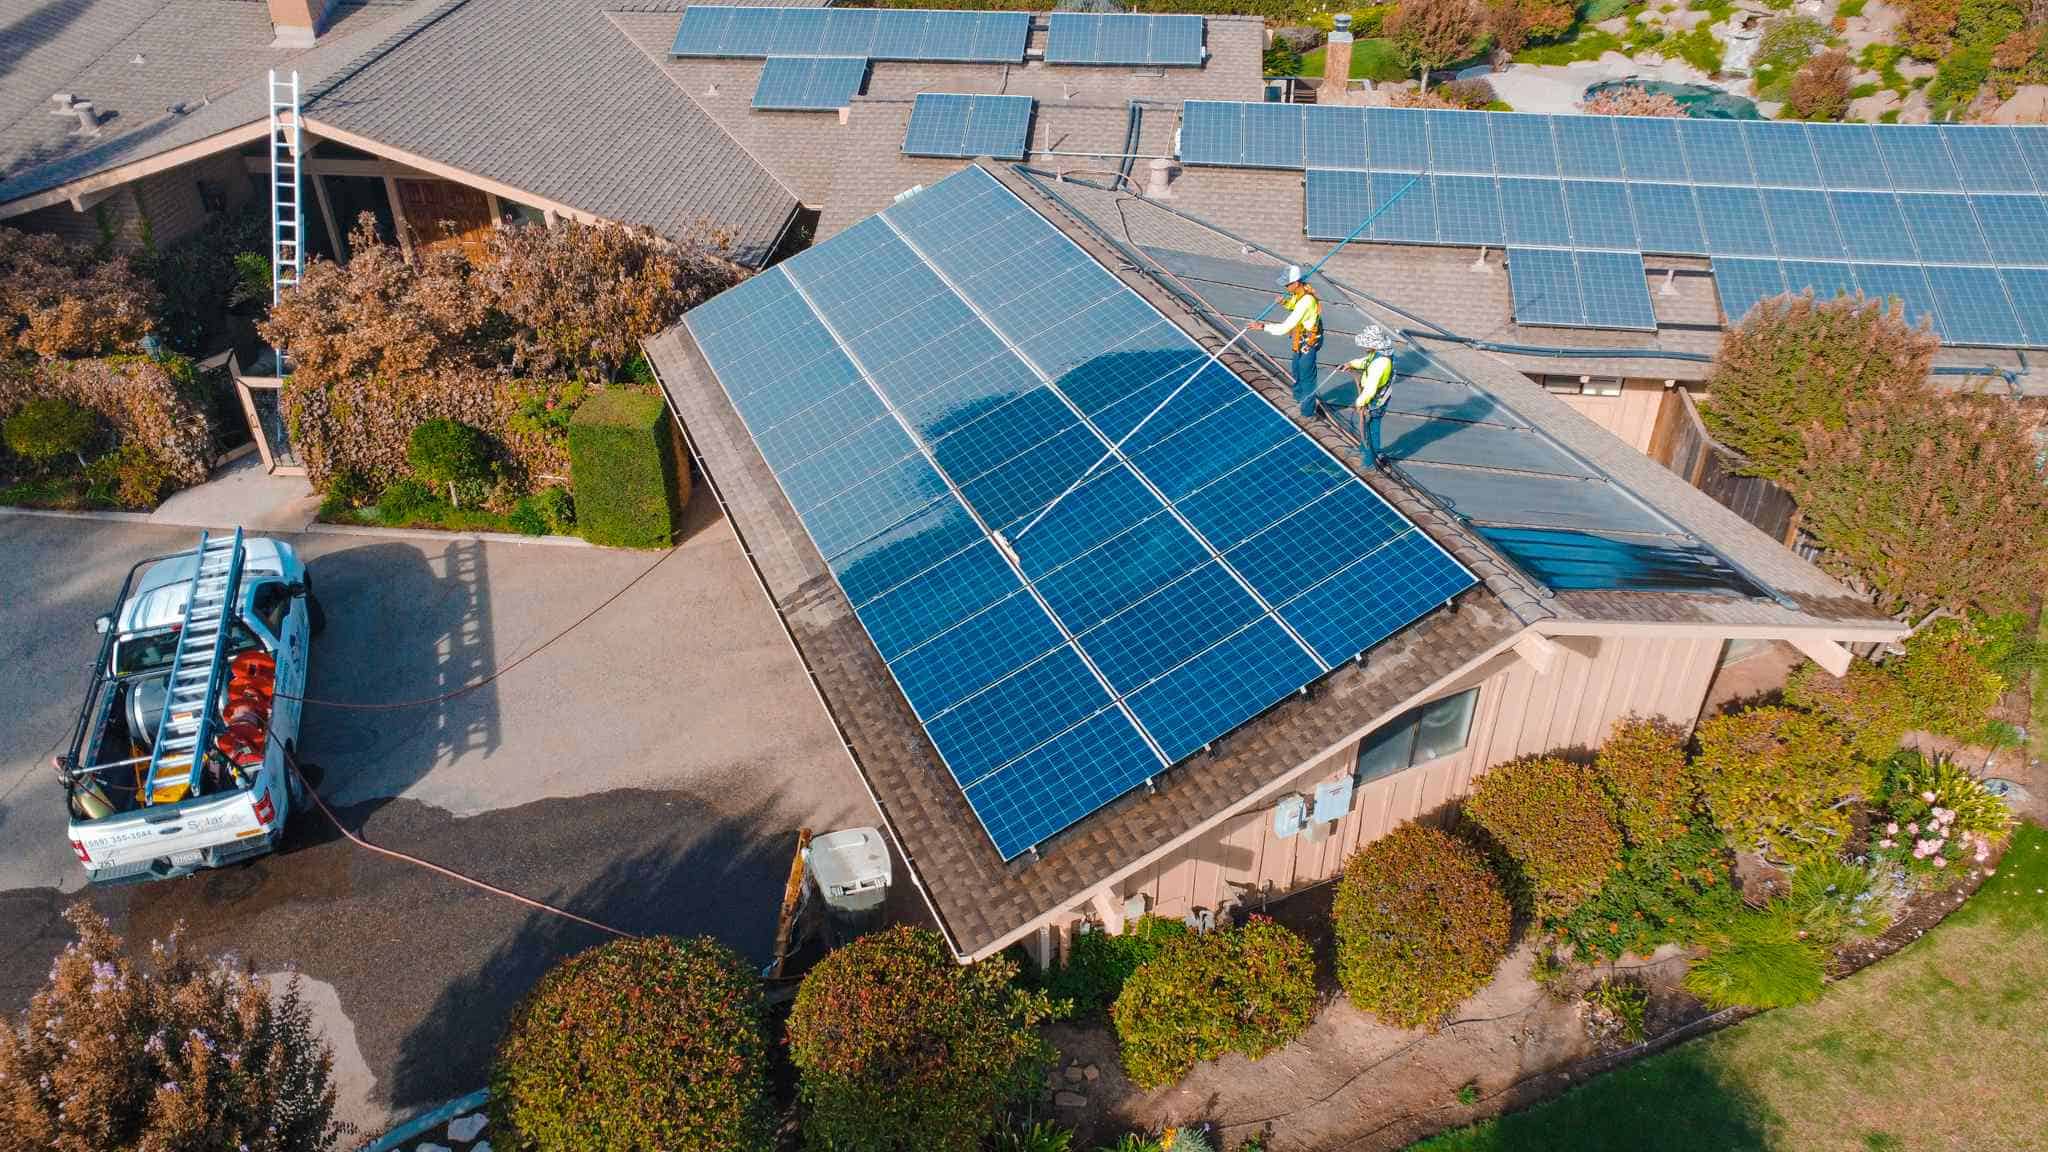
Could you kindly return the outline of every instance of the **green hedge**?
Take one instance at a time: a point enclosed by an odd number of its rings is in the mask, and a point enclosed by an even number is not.
[[[598,392],[579,406],[570,424],[568,440],[578,525],[584,538],[596,544],[635,547],[665,547],[672,541],[679,518],[676,478],[678,465],[664,401],[658,396],[616,389]]]

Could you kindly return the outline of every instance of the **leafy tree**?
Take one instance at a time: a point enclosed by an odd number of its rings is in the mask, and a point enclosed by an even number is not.
[[[832,952],[802,980],[788,1024],[790,1056],[798,1072],[806,1145],[816,1150],[853,1149],[893,1152],[973,1152],[997,1127],[1008,1104],[1035,1089],[1052,1055],[1036,1026],[1056,1014],[1050,999],[1015,986],[1016,967],[1001,957],[966,966],[956,964],[935,932],[900,925]]]
[[[491,1079],[494,1146],[525,1152],[632,1152],[652,1148],[685,1148],[708,1152],[765,1152],[773,1146],[767,1075],[769,1052],[760,982],[743,957],[708,937],[695,939],[649,938],[616,941],[583,952],[553,967],[518,1006],[497,1051]]]
[[[1715,717],[1700,725],[1697,764],[1708,808],[1736,851],[1760,851],[1771,860],[1797,862],[1829,856],[1843,845],[1850,827],[1847,802],[1872,790],[1873,767],[1855,757],[1844,734],[1817,715],[1772,705]]]
[[[1126,1073],[1143,1088],[1157,1087],[1181,1077],[1198,1062],[1235,1052],[1254,1060],[1296,1038],[1312,1021],[1317,1001],[1312,954],[1306,941],[1273,920],[1255,916],[1242,928],[1227,928],[1167,940],[1153,959],[1140,966],[1125,983],[1112,1011]]]
[[[1661,92],[1653,93],[1637,85],[1622,85],[1607,89],[1585,100],[1580,107],[1584,113],[1596,115],[1684,117],[1686,112],[1673,96]]]
[[[1464,806],[1465,813],[1509,859],[1511,888],[1517,900],[1539,919],[1563,916],[1597,890],[1619,862],[1623,841],[1610,801],[1593,769],[1550,756],[1528,756],[1496,765],[1479,778]]]
[[[1562,35],[1570,29],[1577,15],[1575,5],[1547,0],[1483,0],[1485,27],[1492,37],[1495,68],[1503,66],[1533,38],[1548,39]]]
[[[1435,1029],[1456,1007],[1486,985],[1509,947],[1512,911],[1498,881],[1475,848],[1439,829],[1410,823],[1360,848],[1348,861],[1333,903],[1338,979],[1354,1005],[1397,1027]]]
[[[64,455],[74,456],[82,468],[85,464],[83,453],[98,427],[94,414],[64,398],[45,397],[28,401],[4,422],[4,439],[11,452],[40,466]]]
[[[123,259],[110,258],[88,246],[49,236],[0,227],[0,358],[27,355],[52,360],[134,351],[153,327],[158,301],[154,288]]]
[[[1709,396],[1701,415],[1714,438],[1746,457],[1745,471],[1787,484],[1801,471],[1808,457],[1805,439],[1809,427],[1838,430],[1846,425],[1851,404],[1903,387],[1920,386],[1930,371],[1940,341],[1928,331],[1907,326],[1898,307],[1875,308],[1855,296],[1816,301],[1808,296],[1789,296],[1759,302],[1742,322],[1725,334],[1707,385]]]
[[[1842,119],[1849,105],[1853,66],[1846,52],[1839,49],[1832,49],[1813,56],[1797,71],[1791,82],[1786,107],[1792,115],[1805,120],[1829,121]]]
[[[1485,18],[1475,0],[1400,0],[1383,20],[1382,34],[1393,42],[1409,66],[1418,72],[1421,88],[1426,91],[1430,72],[1451,63],[1469,58],[1483,45],[1486,28]]]
[[[146,1152],[328,1152],[347,1131],[332,1120],[336,1102],[331,1052],[316,1032],[295,976],[279,994],[248,970],[194,956],[180,945],[181,926],[142,957],[131,956],[103,918],[80,902],[64,914],[79,937],[54,960],[48,980],[13,1026],[0,1025],[0,1152],[96,1152],[134,1149]]]

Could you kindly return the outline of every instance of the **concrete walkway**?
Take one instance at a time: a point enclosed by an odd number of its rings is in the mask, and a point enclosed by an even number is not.
[[[1705,74],[1681,60],[1670,59],[1656,65],[1644,64],[1618,52],[1608,52],[1596,60],[1549,66],[1514,64],[1502,71],[1484,74],[1499,98],[1519,112],[1566,114],[1579,112],[1587,86],[1615,79],[1659,80],[1680,83],[1714,83]]]
[[[314,520],[321,500],[304,477],[270,475],[265,472],[260,455],[253,452],[220,467],[206,483],[174,494],[147,517],[150,524],[193,526],[240,525],[251,531],[301,531]]]

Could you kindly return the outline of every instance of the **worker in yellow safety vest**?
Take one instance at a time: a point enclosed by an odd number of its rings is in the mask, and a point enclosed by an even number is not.
[[[1393,380],[1392,341],[1386,331],[1378,326],[1369,326],[1355,337],[1355,343],[1365,354],[1346,363],[1345,368],[1358,376],[1358,390],[1354,404],[1364,425],[1364,447],[1367,453],[1365,462],[1376,467],[1383,466],[1381,443],[1381,418],[1391,398]]]
[[[1314,417],[1318,354],[1322,341],[1321,307],[1314,290],[1304,279],[1304,274],[1299,266],[1291,265],[1281,275],[1282,294],[1276,301],[1289,312],[1284,319],[1264,325],[1264,331],[1273,336],[1290,335],[1293,355],[1294,397],[1303,418]]]

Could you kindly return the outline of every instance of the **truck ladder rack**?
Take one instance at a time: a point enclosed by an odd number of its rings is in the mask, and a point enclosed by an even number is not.
[[[212,537],[202,532],[178,638],[165,687],[163,710],[150,756],[146,783],[138,799],[145,805],[179,802],[197,791],[208,743],[214,731],[226,656],[226,641],[233,619],[244,554],[242,530],[238,527],[231,538]]]

